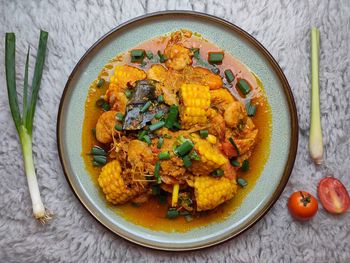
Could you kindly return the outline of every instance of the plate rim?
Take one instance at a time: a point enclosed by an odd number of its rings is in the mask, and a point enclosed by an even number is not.
[[[63,172],[68,183],[74,194],[83,206],[92,216],[96,220],[107,229],[128,241],[149,248],[165,251],[183,251],[198,250],[220,244],[233,238],[238,236],[249,229],[264,217],[277,201],[285,188],[291,175],[295,161],[297,152],[299,136],[298,132],[299,128],[296,104],[288,81],[278,63],[271,54],[260,42],[247,32],[233,23],[213,15],[195,11],[185,10],[172,10],[168,11],[163,11],[148,13],[129,20],[115,27],[100,37],[84,54],[79,60],[73,69],[68,78],[61,96],[57,117],[56,130],[56,134],[58,153]],[[68,174],[62,152],[63,144],[61,138],[63,108],[67,93],[71,88],[70,85],[73,78],[83,62],[100,46],[102,42],[116,32],[141,20],[160,17],[170,15],[185,15],[191,17],[195,17],[206,18],[214,22],[222,24],[230,28],[259,50],[261,55],[269,62],[271,67],[275,71],[282,86],[283,91],[286,98],[290,115],[291,135],[290,141],[291,143],[287,160],[282,177],[275,191],[268,201],[255,216],[251,218],[247,224],[238,231],[229,233],[226,236],[214,241],[199,245],[174,248],[163,246],[154,245],[149,243],[139,241],[110,228],[95,212],[90,209],[83,199],[81,193],[76,190]]]

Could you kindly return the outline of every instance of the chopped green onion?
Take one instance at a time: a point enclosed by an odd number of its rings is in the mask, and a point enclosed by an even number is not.
[[[197,160],[197,161],[201,160],[200,157],[196,151],[193,151],[190,155],[190,159],[193,160]]]
[[[231,83],[235,78],[233,73],[232,70],[228,69],[224,71],[225,76],[227,81],[229,82],[227,83]]]
[[[148,134],[148,131],[144,130],[142,130],[138,135],[138,139],[141,140],[143,140],[143,137]]]
[[[143,142],[144,140],[148,145],[152,145],[150,144],[152,143],[150,138],[149,135],[144,135],[142,138]]]
[[[167,218],[171,219],[175,218],[179,216],[179,211],[176,210],[176,208],[169,208],[169,210],[167,212]]]
[[[193,55],[196,59],[200,59],[200,49],[198,48],[191,48],[190,50],[193,54]]]
[[[152,103],[150,102],[152,101],[147,101],[142,108],[141,107],[140,113],[143,113],[147,111],[150,107]]]
[[[200,130],[199,133],[201,138],[203,138],[203,139],[208,137],[209,133],[208,130]]]
[[[181,128],[181,124],[180,126],[179,122],[174,122],[173,125],[173,129],[175,129],[180,130]]]
[[[147,64],[147,62],[143,60],[140,65],[143,69]]]
[[[103,164],[101,164],[95,161],[93,161],[93,165],[94,167],[103,166]]]
[[[240,155],[240,151],[238,147],[234,141],[232,137],[231,138],[230,136],[229,141],[234,147],[238,155]]]
[[[169,139],[171,139],[173,137],[169,134],[164,134],[164,138]]]
[[[96,128],[92,128],[91,131],[94,137],[96,137]]]
[[[319,48],[320,34],[317,28],[313,27],[311,30],[311,109],[310,116],[309,145],[309,149],[310,155],[316,164],[321,164],[323,161],[323,151],[324,153],[323,144],[322,131],[320,111],[319,76]]]
[[[157,184],[160,184],[161,182],[161,178],[159,172],[160,174],[160,163],[158,160],[155,165],[154,176],[156,178]]]
[[[230,161],[231,165],[235,167],[240,167],[240,162],[235,158],[231,158]]]
[[[160,186],[158,185],[152,185],[151,187],[152,195],[159,195],[160,193]]]
[[[5,70],[9,104],[12,116],[19,138],[22,149],[22,154],[24,162],[24,167],[32,203],[34,217],[42,223],[46,222],[51,218],[50,215],[43,205],[41,198],[34,166],[32,151],[32,137],[33,123],[40,86],[45,59],[48,33],[44,31],[40,31],[39,42],[33,76],[30,102],[28,98],[28,76],[29,54],[29,47],[27,53],[25,67],[23,97],[23,104],[22,117],[19,108],[16,87],[16,72],[15,68],[16,38],[14,33],[6,33],[5,42]]]
[[[162,152],[158,154],[158,158],[161,160],[166,160],[170,159],[170,153],[166,151],[167,152]]]
[[[126,89],[124,93],[126,94],[124,95],[128,98],[131,98],[132,94],[132,91],[130,89]]]
[[[109,111],[110,109],[110,105],[102,98],[101,98],[97,100],[95,104],[97,104],[95,105],[101,108],[105,111]]]
[[[146,57],[150,60],[153,59],[153,53],[151,51],[147,51],[146,53]]]
[[[131,50],[130,54],[131,56],[131,62],[134,63],[141,63],[143,60],[145,56],[145,50],[141,49],[134,49],[136,50]]]
[[[187,222],[191,222],[193,220],[193,216],[190,214],[186,214],[188,215],[184,215],[184,217],[186,221]]]
[[[93,157],[93,161],[99,163],[101,165],[105,165],[107,161],[107,157],[102,155],[94,155]]]
[[[173,126],[176,121],[178,117],[179,109],[178,111],[178,106],[174,105],[173,105],[171,106],[170,106],[168,115],[165,122],[165,127],[167,127],[169,129],[173,128]]]
[[[164,101],[164,96],[163,95],[159,95],[157,98],[157,102],[159,103],[163,103]]]
[[[183,163],[186,168],[189,168],[192,164],[191,159],[189,155],[185,155],[183,158]]]
[[[106,153],[104,149],[100,147],[95,145],[95,146],[92,147],[90,154],[95,155],[101,155],[106,156]]]
[[[238,185],[239,185],[244,188],[244,187],[248,185],[248,182],[244,179],[240,177],[236,179],[238,180],[237,181]]]
[[[165,122],[164,121],[160,121],[158,122],[157,122],[153,124],[150,125],[149,128],[150,131],[154,131],[161,128],[165,125]]]
[[[100,88],[104,85],[105,81],[104,79],[100,79],[97,84],[97,87]]]
[[[187,140],[179,146],[174,150],[175,154],[180,155],[178,156],[183,156],[190,152],[193,149],[194,145],[190,140]]]
[[[158,140],[157,144],[157,148],[160,149],[161,149],[161,148],[164,143],[164,138],[162,137],[161,136]]]
[[[249,93],[251,88],[250,87],[250,86],[246,80],[242,79],[240,79],[237,84],[238,87],[242,94],[245,95]]]
[[[168,58],[158,50],[157,55],[158,53],[159,61],[162,63],[164,63]]]
[[[211,64],[221,64],[224,58],[224,53],[222,52],[209,52],[208,55],[208,62]]]
[[[250,99],[246,104],[245,106],[247,113],[248,116],[251,117],[255,116],[257,107],[256,105],[252,105]]]
[[[119,112],[116,114],[117,120],[122,121],[124,120],[124,114],[123,114],[120,112]]]
[[[164,113],[162,112],[157,112],[154,117],[157,119],[161,119],[163,117]]]
[[[122,131],[123,129],[122,125],[117,123],[118,124],[115,124],[114,128],[119,131]]]
[[[240,169],[241,170],[244,172],[248,171],[249,169],[249,161],[248,160],[244,160],[242,163],[242,165]]]
[[[213,171],[213,173],[212,171],[210,175],[214,177],[220,177],[224,175],[224,171],[221,169],[217,169]]]
[[[210,70],[215,74],[218,75],[220,73],[220,69],[214,66],[213,67],[212,66]]]

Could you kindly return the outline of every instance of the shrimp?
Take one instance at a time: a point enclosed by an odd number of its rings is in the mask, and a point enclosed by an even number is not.
[[[109,111],[102,113],[102,114],[99,118],[96,125],[96,138],[99,142],[104,143],[109,143],[113,141],[112,135],[113,133],[114,127],[116,123],[116,119],[115,116],[117,112],[115,111]]]
[[[194,75],[199,75],[200,77],[200,84],[204,85],[209,86],[210,89],[213,90],[222,88],[223,84],[221,77],[218,75],[213,73],[209,70],[205,68],[200,67],[196,67],[193,69]]]
[[[192,63],[192,59],[190,50],[189,49],[177,44],[173,44],[175,45],[167,46],[165,49],[164,53],[167,58],[168,58],[166,62],[165,61],[166,66],[175,70],[181,70]]]
[[[241,121],[245,121],[246,117],[247,118],[245,110],[243,106],[240,102],[236,101],[234,101],[228,105],[224,113],[224,119],[227,126],[231,128],[235,128],[239,123]]]
[[[223,113],[228,106],[235,101],[233,97],[229,91],[225,89],[219,89],[215,90],[210,90],[211,100],[211,106],[217,108],[220,113]]]
[[[225,131],[226,127],[224,119],[216,110],[212,109],[208,109],[207,113],[208,117],[208,122],[209,120],[210,125],[208,129],[209,133],[214,135],[222,139],[225,137]]]
[[[148,79],[152,79],[160,82],[164,82],[168,77],[168,71],[166,68],[159,64],[156,64],[151,66],[147,73],[147,77]]]
[[[126,96],[124,92],[123,93],[120,87],[113,83],[112,82],[109,86],[109,87],[104,98],[108,101],[110,105],[112,105],[111,109],[114,110],[124,113],[125,113],[126,107],[128,101]]]

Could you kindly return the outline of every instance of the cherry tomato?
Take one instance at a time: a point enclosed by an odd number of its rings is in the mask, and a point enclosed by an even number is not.
[[[349,194],[347,190],[343,184],[337,179],[332,177],[326,177],[321,180],[318,186],[318,195],[323,206],[328,212],[336,214],[340,214],[346,212],[350,205],[350,199]]]
[[[302,191],[298,191],[293,193],[290,197],[288,201],[288,206],[289,210],[293,217],[300,220],[307,220],[311,218],[317,213],[318,207],[318,203],[315,197],[308,193],[309,192]]]

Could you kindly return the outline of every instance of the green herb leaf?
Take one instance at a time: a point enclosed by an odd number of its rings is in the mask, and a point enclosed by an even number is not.
[[[101,78],[98,82],[97,85],[98,88],[100,88],[104,85],[105,81],[105,80]]]
[[[190,168],[188,167],[192,166],[192,164],[191,159],[189,155],[185,155],[183,158],[183,163],[186,168]]]
[[[158,154],[158,158],[161,160],[166,160],[170,159],[170,154],[167,150],[166,152],[162,152]]]
[[[157,144],[157,148],[160,149],[161,149],[161,148],[164,143],[164,138],[163,137],[159,137]]]
[[[214,177],[220,177],[224,175],[224,171],[221,169],[217,169],[213,171],[213,173],[212,171],[210,175]]]

